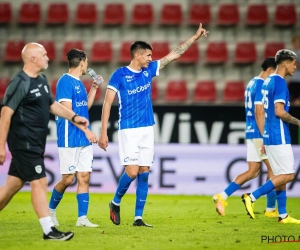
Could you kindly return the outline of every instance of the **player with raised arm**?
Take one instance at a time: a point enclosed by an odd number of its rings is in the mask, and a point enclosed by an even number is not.
[[[57,141],[59,150],[60,170],[62,177],[56,184],[53,190],[49,205],[50,213],[54,225],[59,225],[56,215],[56,209],[61,200],[66,189],[73,181],[76,174],[77,180],[77,195],[76,195],[78,206],[78,219],[75,226],[95,227],[99,226],[90,222],[87,217],[89,202],[89,189],[90,173],[92,172],[93,156],[93,151],[91,143],[97,143],[96,135],[87,128],[85,131],[81,131],[73,124],[66,120],[61,118],[57,118]],[[92,105],[99,85],[94,81],[92,86],[88,93],[79,77],[87,73],[88,59],[84,51],[76,49],[71,49],[67,54],[67,59],[69,67],[69,72],[61,77],[58,81],[56,88],[56,101],[60,103],[68,109],[88,119],[89,119],[88,111]]]
[[[197,40],[202,36],[206,37],[208,32],[200,25],[196,33],[188,40],[180,45],[160,60],[152,61],[152,48],[148,43],[141,41],[136,41],[131,45],[130,50],[132,60],[129,66],[118,68],[111,76],[107,89],[102,111],[102,126],[100,134],[99,145],[102,149],[106,150],[108,146],[108,141],[107,130],[111,107],[114,99],[117,93],[119,104],[119,129],[118,133],[119,143],[119,154],[121,165],[125,166],[125,171],[119,180],[118,186],[113,199],[109,204],[110,210],[110,218],[114,224],[120,225],[120,206],[121,200],[133,180],[137,179],[136,197],[135,216],[133,226],[140,226],[153,227],[145,223],[142,219],[143,212],[147,197],[148,191],[148,185],[149,169],[153,163],[154,145],[154,120],[151,95],[152,85],[152,78],[159,75],[159,70],[163,68],[171,62],[177,59]]]
[[[265,79],[276,70],[275,58],[266,58],[261,66],[262,70],[259,75],[253,78],[248,84],[245,91],[245,102],[246,124],[246,129],[245,133],[247,148],[247,154],[248,170],[237,176],[234,179],[226,188],[223,192],[214,195],[213,200],[215,203],[217,213],[222,216],[225,216],[225,208],[227,205],[227,198],[240,188],[243,184],[252,179],[257,177],[260,171],[262,161],[266,164],[268,171],[268,179],[270,179],[273,175],[271,167],[266,154],[263,154],[261,151],[263,144],[262,134],[260,132],[257,124],[264,122],[259,114],[263,113],[262,97],[261,88]],[[273,190],[267,194],[267,206],[265,214],[268,217],[278,217],[278,213],[275,208],[276,198],[275,190]]]
[[[286,209],[286,202],[287,198],[286,193],[286,184],[290,182],[294,179],[294,160],[289,129],[289,123],[290,123],[300,126],[300,121],[288,113],[290,105],[289,98],[289,92],[284,77],[288,76],[292,76],[296,68],[297,55],[291,50],[284,49],[278,51],[275,56],[275,61],[277,65],[275,73],[266,79],[262,87],[263,102],[265,114],[265,122],[258,124],[259,130],[263,133],[264,147],[269,159],[274,176],[268,181],[250,194],[243,194],[241,197],[250,218],[254,219],[254,202],[260,197],[276,188],[276,197],[278,205],[279,218],[278,223],[287,223],[300,224],[300,220],[295,219],[288,215]],[[261,114],[262,118],[264,114]]]

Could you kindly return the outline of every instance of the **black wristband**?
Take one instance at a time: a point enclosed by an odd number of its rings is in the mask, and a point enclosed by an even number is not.
[[[71,120],[74,124],[75,120],[75,117],[79,115],[77,114],[75,114],[71,119]]]

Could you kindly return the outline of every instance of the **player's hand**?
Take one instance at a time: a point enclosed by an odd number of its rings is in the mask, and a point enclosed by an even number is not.
[[[99,139],[98,146],[104,150],[105,152],[106,150],[106,149],[108,146],[108,138],[107,134],[101,134]]]
[[[6,157],[6,150],[5,146],[3,147],[2,145],[0,148],[0,165],[3,165],[5,161]]]
[[[209,32],[210,31],[205,31],[207,30],[202,28],[202,24],[200,23],[199,27],[195,35],[196,37],[195,41],[196,40],[197,40],[202,36],[208,37],[207,36],[207,35]]]
[[[98,139],[95,133],[94,133],[88,129],[85,130],[85,135],[87,139],[88,139],[90,143],[97,143],[98,141]]]
[[[263,145],[262,144],[261,150],[262,154],[266,154],[265,146]]]
[[[87,128],[89,124],[89,121],[84,117],[79,116],[75,116],[74,121],[74,123],[81,125],[82,125],[85,127],[83,128]]]

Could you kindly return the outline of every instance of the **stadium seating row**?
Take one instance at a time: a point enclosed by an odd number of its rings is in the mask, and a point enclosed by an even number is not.
[[[113,59],[113,51],[111,41],[97,41],[92,44],[89,59],[89,61],[93,63],[110,63]],[[256,45],[254,42],[237,42],[236,44],[233,62],[239,64],[252,63],[256,63],[257,58]],[[212,42],[208,43],[205,53],[206,54],[205,63],[213,64],[224,63],[228,62],[228,51],[226,42],[222,41],[220,42]],[[66,41],[63,46],[63,47],[60,59],[56,57],[56,49],[54,41],[36,41],[43,45],[47,51],[50,61],[53,61],[57,59],[61,62],[66,62],[66,53],[72,48],[76,48],[84,50],[84,43],[81,41]],[[22,62],[21,52],[26,42],[22,40],[21,41],[9,40],[6,45],[4,60],[6,62]],[[178,60],[179,63],[198,63],[200,56],[200,51],[196,42]],[[152,42],[153,52],[153,61],[162,58],[170,52],[170,47],[168,42]],[[266,42],[264,50],[264,57],[274,56],[278,50],[283,49],[286,45],[282,42]],[[133,42],[125,41],[121,45],[118,62],[123,63],[127,63],[131,61],[131,57],[129,52],[130,44]]]
[[[42,16],[40,3],[36,2],[24,2],[20,7],[17,23],[22,24],[39,24],[42,20]],[[79,25],[91,25],[98,23],[98,12],[96,3],[78,3],[76,10],[74,24]],[[50,3],[47,10],[45,24],[65,24],[69,22],[70,13],[69,12],[68,3]],[[296,8],[294,4],[277,4],[273,20],[273,25],[286,26],[296,24],[297,20]],[[245,24],[253,26],[269,24],[269,17],[267,5],[263,3],[258,4],[249,4],[247,10]],[[110,3],[105,6],[102,23],[105,25],[121,25],[125,23],[126,17],[125,8],[123,3]],[[152,4],[148,3],[141,3],[133,5],[131,20],[131,24],[136,25],[150,25],[154,23],[154,13]],[[196,25],[200,23],[206,24],[210,24],[212,20],[211,13],[211,4],[200,4],[196,3],[190,5],[187,23],[191,25]],[[217,25],[236,25],[240,23],[240,19],[239,5],[235,3],[230,4],[221,4],[218,8],[217,21]],[[160,11],[160,17],[159,24],[166,25],[179,25],[183,23],[183,16],[182,9],[180,4],[164,4]],[[12,20],[12,12],[11,5],[8,1],[7,3],[0,3],[0,24],[9,24]]]
[[[195,86],[193,90],[193,102],[213,102],[217,100],[217,94],[216,85],[214,81],[198,81]],[[172,80],[167,83],[164,100],[170,102],[175,101],[181,101],[183,102],[188,100],[189,93],[188,92],[187,82],[184,80]],[[225,83],[223,97],[223,101],[244,102],[244,96],[245,86],[243,81],[229,81]],[[8,78],[0,78],[0,99],[2,99],[5,92],[6,87],[10,79]],[[154,79],[152,90],[152,100],[157,102],[160,98],[159,93],[156,81]],[[53,79],[51,82],[51,89],[54,96],[56,92],[56,84],[58,79]],[[92,82],[91,80],[83,80],[84,84],[88,90],[90,89]],[[99,101],[101,98],[101,89],[98,90],[95,98]]]

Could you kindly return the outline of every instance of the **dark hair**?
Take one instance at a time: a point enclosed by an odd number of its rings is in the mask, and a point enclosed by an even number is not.
[[[293,61],[293,60],[297,60],[297,56],[293,51],[285,49],[284,49],[277,51],[277,52],[275,56],[275,61],[277,65],[284,61],[288,60]]]
[[[86,59],[86,53],[84,51],[77,49],[73,48],[67,52],[67,57],[69,68],[74,68],[78,67],[79,64],[81,60],[85,61]]]
[[[133,43],[132,43],[130,47],[130,53],[132,58],[133,58],[136,51],[140,49],[148,49],[152,51],[152,49],[151,45],[143,41],[137,41]]]
[[[262,71],[266,71],[269,67],[276,69],[277,66],[275,62],[275,58],[273,57],[269,57],[265,59],[261,65],[261,68],[264,70]]]

